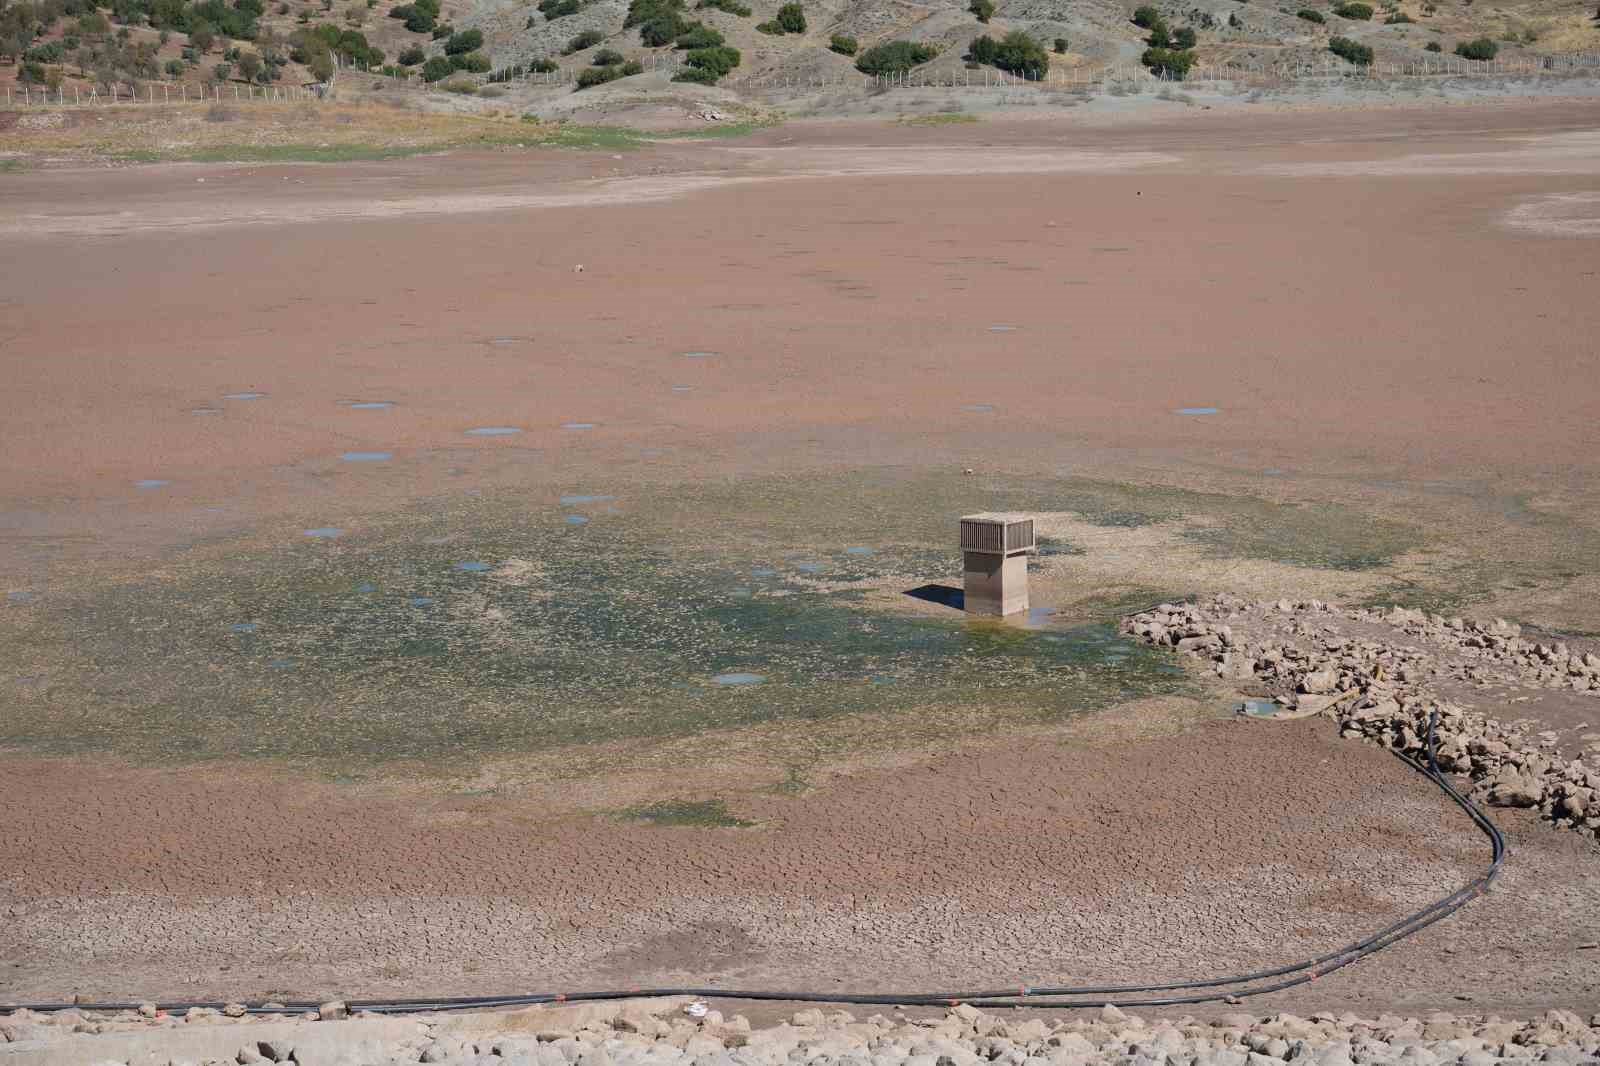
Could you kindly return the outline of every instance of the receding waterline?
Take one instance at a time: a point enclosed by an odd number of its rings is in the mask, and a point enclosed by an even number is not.
[[[502,436],[518,434],[522,432],[521,428],[506,426],[490,426],[486,427],[477,427],[465,431],[467,435],[485,437]]]
[[[352,462],[377,462],[392,459],[392,453],[375,451],[353,451],[341,454],[341,460]]]

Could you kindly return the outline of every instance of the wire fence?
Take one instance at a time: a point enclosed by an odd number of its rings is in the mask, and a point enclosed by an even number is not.
[[[1031,88],[1135,90],[1143,84],[1283,84],[1351,78],[1411,78],[1566,75],[1600,71],[1600,53],[1585,52],[1476,61],[1454,56],[1431,56],[1416,60],[1355,65],[1330,55],[1273,61],[1200,62],[1183,75],[1153,72],[1139,64],[1128,63],[1050,71],[1037,76],[1009,73],[988,67],[950,71],[914,71],[867,75],[852,70],[826,73],[772,72],[728,80],[729,87],[750,91],[785,91]],[[288,102],[321,100],[327,95],[327,85],[260,85],[233,83],[150,82],[80,87],[15,86],[6,89],[6,107],[93,107],[126,104],[165,104],[195,102]],[[580,70],[530,71],[515,65],[491,73],[488,83],[558,87],[576,84]],[[445,91],[377,68],[348,67],[417,91]],[[678,56],[663,54],[641,58],[646,71],[676,74],[684,65]]]
[[[7,108],[26,107],[90,107],[135,104],[166,104],[192,102],[289,102],[320,99],[323,95],[323,87],[294,85],[261,85],[230,83],[199,84],[156,82],[129,82],[84,88],[80,86],[50,88],[38,86],[7,87],[6,104]]]

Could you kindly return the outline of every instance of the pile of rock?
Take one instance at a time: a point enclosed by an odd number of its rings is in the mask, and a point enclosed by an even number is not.
[[[698,1020],[628,1011],[575,1025],[523,1011],[520,1031],[506,1031],[505,1015],[431,1016],[404,1023],[415,1027],[415,1034],[380,1046],[369,1040],[312,1040],[310,1033],[359,1027],[362,1022],[299,1023],[303,1033],[247,1043],[232,1057],[192,1060],[205,1066],[231,1066],[266,1061],[312,1066],[384,1066],[415,1062],[492,1066],[792,1066],[1088,1066],[1097,1062],[1130,1066],[1390,1066],[1491,1066],[1503,1062],[1581,1066],[1600,1055],[1600,1014],[1586,1021],[1569,1011],[1553,1010],[1532,1021],[1440,1014],[1419,1018],[1279,1014],[1265,1019],[1237,1013],[1205,1021],[1190,1017],[1148,1022],[1111,1006],[1067,1021],[987,1012],[961,1004],[940,1017],[910,1019],[876,1014],[862,1021],[842,1011],[803,1010],[786,1023],[754,1031],[739,1015],[726,1019],[713,1010]],[[129,1066],[136,1058],[100,1058],[101,1066]],[[136,1061],[181,1062],[158,1055]],[[489,1035],[470,1035],[486,1027],[497,1030]],[[8,1024],[35,1024],[12,1016]],[[0,1062],[7,1061],[6,1045],[0,1045]]]
[[[1545,818],[1600,837],[1600,762],[1592,752],[1570,760],[1553,753],[1554,732],[1529,734],[1526,728],[1467,710],[1438,693],[1440,683],[1563,689],[1600,697],[1600,655],[1522,638],[1520,628],[1499,619],[1484,623],[1399,608],[1343,610],[1317,600],[1262,603],[1221,595],[1202,604],[1164,604],[1123,620],[1124,633],[1200,658],[1220,677],[1272,695],[1293,716],[1320,714],[1336,718],[1344,735],[1364,737],[1414,756],[1424,756],[1429,713],[1438,712],[1438,760],[1442,768],[1471,777],[1475,791],[1495,805],[1537,808]],[[1242,634],[1258,630],[1270,634],[1257,640]],[[1348,636],[1352,628],[1370,636]]]

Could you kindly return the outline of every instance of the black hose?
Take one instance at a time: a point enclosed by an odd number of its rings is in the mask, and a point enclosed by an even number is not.
[[[1491,862],[1478,876],[1453,892],[1364,938],[1304,961],[1238,975],[1146,985],[1058,986],[1020,986],[1004,989],[961,992],[905,994],[743,990],[708,987],[665,987],[559,993],[553,992],[489,996],[354,1000],[347,1003],[349,1010],[388,1014],[614,1000],[641,997],[680,996],[747,1000],[913,1006],[948,1006],[960,1003],[989,1007],[1024,1005],[1065,1008],[1097,1007],[1109,1002],[1119,1006],[1148,1007],[1196,1004],[1265,994],[1309,983],[1404,939],[1451,914],[1488,889],[1509,854],[1503,834],[1485,813],[1453,787],[1436,763],[1437,712],[1430,712],[1425,743],[1426,763],[1391,749],[1391,753],[1439,787],[1486,836],[1491,844]],[[0,1011],[23,1009],[48,1012],[70,1009],[109,1011],[136,1009],[137,1003],[27,1003],[0,1007]],[[246,1013],[263,1014],[316,1010],[315,1000],[245,1005]],[[226,1005],[218,1001],[180,1001],[156,1005],[168,1012],[202,1008],[220,1009]]]

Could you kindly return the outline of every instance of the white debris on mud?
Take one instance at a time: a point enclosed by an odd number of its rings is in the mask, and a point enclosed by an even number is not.
[[[1424,757],[1429,712],[1438,712],[1437,757],[1440,768],[1470,777],[1473,793],[1496,805],[1537,809],[1545,819],[1600,837],[1600,744],[1569,760],[1554,750],[1558,734],[1527,720],[1507,722],[1466,708],[1441,694],[1441,689],[1552,690],[1600,698],[1600,656],[1555,642],[1524,640],[1519,627],[1499,619],[1486,623],[1404,609],[1342,609],[1315,600],[1262,603],[1221,595],[1200,604],[1164,604],[1123,620],[1122,630],[1150,643],[1170,647],[1206,661],[1219,677],[1274,697],[1287,716],[1325,715],[1336,719],[1344,736],[1367,738],[1412,756]]]
[[[743,1017],[710,1010],[701,1020],[644,1012],[624,1004],[609,1017],[543,1019],[540,1012],[423,1017],[405,1023],[413,1033],[381,1044],[361,1036],[362,1021],[302,1022],[288,1034],[255,1040],[251,1030],[283,1029],[253,1018],[143,1018],[131,1012],[96,1020],[75,1010],[51,1017],[20,1012],[0,1021],[7,1039],[36,1040],[40,1031],[58,1035],[62,1043],[107,1039],[71,1033],[106,1026],[220,1029],[237,1040],[238,1051],[228,1057],[187,1060],[175,1057],[22,1059],[18,1062],[96,1062],[104,1066],[193,1061],[199,1066],[291,1061],[302,1066],[383,1066],[415,1062],[497,1066],[926,1066],[1088,1066],[1104,1062],[1128,1066],[1389,1066],[1491,1066],[1499,1062],[1577,1065],[1594,1062],[1600,1050],[1600,1019],[1555,1009],[1532,1021],[1442,1014],[1413,1018],[1321,1014],[1260,1017],[1236,1013],[1201,1021],[1188,1017],[1150,1022],[1111,1006],[1068,1020],[1002,1015],[959,1004],[939,1019],[874,1016],[859,1021],[850,1013],[809,1009],[774,1027],[754,1030]],[[0,1043],[0,1062],[8,1062],[7,1045]],[[30,1046],[48,1047],[50,1035]]]

